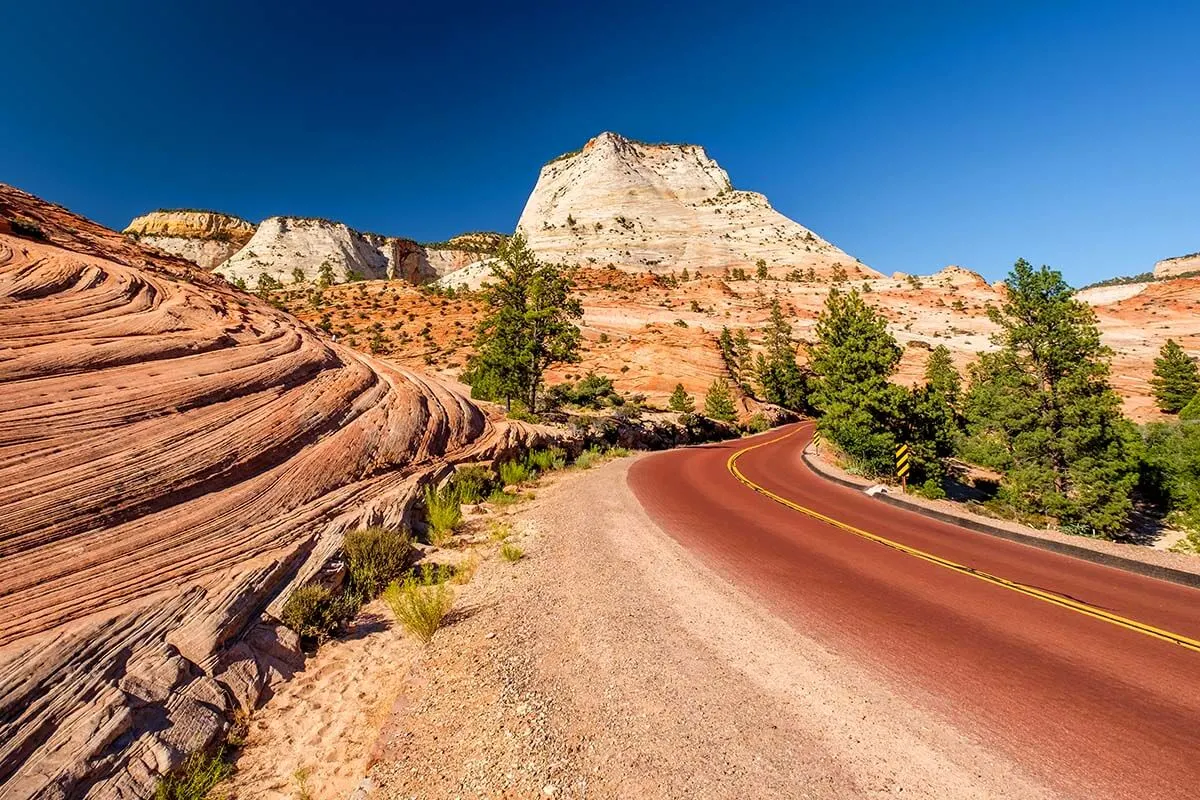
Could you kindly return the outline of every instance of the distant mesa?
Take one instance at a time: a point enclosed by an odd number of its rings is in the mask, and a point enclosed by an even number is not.
[[[282,283],[292,283],[301,275],[305,281],[316,281],[325,275],[333,284],[362,279],[399,279],[418,285],[434,280],[476,262],[494,250],[505,237],[496,233],[474,233],[461,235],[441,243],[421,244],[411,239],[356,231],[343,223],[322,219],[295,217],[273,217],[263,221],[250,241],[215,271],[233,281],[241,280],[252,286],[263,273]]]
[[[256,225],[234,216],[217,212],[191,209],[162,209],[137,217],[122,232],[136,239],[144,245],[152,246],[169,254],[182,257],[206,269],[212,269],[223,263],[247,242],[254,235]]]
[[[626,271],[721,270],[728,268],[754,269],[761,259],[772,273],[782,276],[795,268],[827,279],[840,269],[850,278],[875,278],[881,275],[801,225],[774,210],[764,195],[735,189],[725,171],[697,144],[647,144],[605,131],[580,148],[544,164],[517,226],[541,259],[590,266],[615,266]]]
[[[258,226],[237,217],[210,211],[182,209],[157,211],[135,218],[123,232],[141,244],[185,259],[234,281],[241,280],[252,288],[263,274],[283,284],[294,282],[297,275],[303,274],[306,281],[316,281],[324,273],[333,284],[359,279],[400,279],[416,284],[426,283],[475,263],[498,248],[507,236],[492,232],[467,232],[443,242],[422,244],[408,238],[360,232],[340,222],[317,218],[286,216],[271,217]]]
[[[1200,272],[1200,252],[1161,260],[1156,263],[1153,270],[1154,277],[1159,278],[1175,277],[1191,273]]]

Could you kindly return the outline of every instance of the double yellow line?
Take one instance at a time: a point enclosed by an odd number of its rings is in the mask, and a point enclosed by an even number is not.
[[[727,468],[736,479],[756,492],[786,507],[860,537],[936,565],[1086,616],[1184,647],[1200,654],[1200,641],[1112,613],[1100,608],[979,570],[895,541],[840,521],[776,494],[747,478],[737,466],[737,462],[745,453],[776,443],[799,433],[802,429],[798,428],[792,432],[770,440],[746,447],[733,453],[727,461]]]

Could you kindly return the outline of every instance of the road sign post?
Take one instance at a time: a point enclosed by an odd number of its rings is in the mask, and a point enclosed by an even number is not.
[[[902,485],[902,491],[907,492],[907,475],[910,469],[909,459],[910,459],[908,444],[901,444],[896,450],[896,473],[900,480]]]

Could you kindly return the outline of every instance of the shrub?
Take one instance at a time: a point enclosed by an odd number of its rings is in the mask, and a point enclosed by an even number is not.
[[[220,748],[214,754],[194,753],[178,771],[161,779],[155,790],[155,800],[204,800],[213,788],[232,773],[232,766],[225,758],[224,748]]]
[[[384,598],[400,624],[424,643],[429,642],[453,604],[453,593],[444,580],[441,572],[426,569],[419,574],[411,575],[402,582],[393,582],[384,593]]]
[[[371,527],[354,531],[346,535],[343,547],[346,558],[351,587],[367,599],[375,597],[394,579],[400,574],[411,550],[411,543],[407,533],[378,527]]]
[[[452,484],[440,489],[426,487],[424,496],[432,543],[438,546],[444,546],[462,520],[462,515],[459,497]]]
[[[510,493],[506,492],[501,489],[496,489],[487,497],[487,502],[496,506],[507,506],[522,502],[530,498],[527,495]]]
[[[539,472],[545,472],[563,469],[566,464],[566,453],[562,448],[556,447],[531,451],[528,456],[527,461],[528,465]]]
[[[494,486],[495,480],[490,470],[482,466],[474,465],[458,470],[451,481],[455,491],[461,503],[468,504],[478,503],[485,499]]]
[[[27,238],[40,240],[45,239],[44,232],[38,223],[32,220],[21,218],[14,218],[10,220],[11,230],[15,235]]]
[[[519,547],[509,542],[504,542],[500,550],[501,557],[506,561],[511,562],[515,562],[521,559],[524,555],[524,551]]]
[[[914,488],[915,492],[922,497],[933,500],[945,499],[947,496],[939,481],[933,478],[929,478],[925,482]]]
[[[525,462],[515,461],[504,462],[499,466],[498,470],[501,481],[505,486],[514,486],[519,485],[528,481],[533,477],[533,472]]]
[[[755,434],[764,432],[771,429],[771,424],[764,414],[760,413],[755,413],[749,417],[742,426],[743,430],[748,433]]]
[[[303,638],[320,640],[326,637],[336,624],[332,611],[332,596],[328,588],[315,584],[306,584],[295,589],[285,603],[281,614],[282,622]]]
[[[583,451],[577,458],[574,465],[580,469],[588,469],[600,463],[604,460],[604,453],[599,447],[593,446]]]

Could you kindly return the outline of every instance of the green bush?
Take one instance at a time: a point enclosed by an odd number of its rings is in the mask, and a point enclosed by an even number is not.
[[[753,434],[761,433],[771,429],[771,424],[764,414],[760,413],[755,413],[748,418],[744,424],[743,422],[742,428],[745,432]]]
[[[367,599],[375,597],[394,579],[401,573],[411,550],[410,538],[406,532],[392,530],[376,526],[353,531],[345,536],[343,547],[346,558],[351,588]]]
[[[429,642],[453,604],[453,593],[440,570],[424,569],[421,573],[412,575],[401,582],[393,582],[384,593],[384,598],[401,625],[424,643]]]
[[[508,542],[504,542],[500,550],[501,557],[506,561],[511,562],[515,562],[524,557],[524,552],[520,547]]]
[[[462,515],[459,497],[452,484],[439,489],[430,486],[425,488],[424,497],[432,543],[438,546],[446,544],[454,531],[462,521]]]
[[[527,464],[521,461],[514,460],[500,464],[498,470],[501,482],[505,486],[516,486],[531,480],[533,476],[533,472]]]
[[[213,788],[232,773],[232,766],[225,758],[224,748],[211,754],[194,753],[177,772],[162,778],[156,787],[154,800],[204,800]]]
[[[591,446],[582,452],[575,460],[575,466],[580,469],[588,469],[600,463],[604,460],[604,453],[598,446]]]
[[[936,500],[945,499],[947,496],[939,481],[933,478],[929,478],[925,482],[914,488],[915,493],[927,499]]]
[[[328,588],[315,584],[306,584],[295,589],[284,604],[281,615],[282,622],[303,638],[319,640],[324,639],[337,625],[333,612],[332,596]]]
[[[561,448],[555,447],[532,451],[528,454],[527,463],[531,468],[539,472],[547,472],[562,469],[566,466],[566,452]]]
[[[45,239],[44,232],[38,223],[32,220],[21,218],[14,218],[10,220],[11,230],[15,235],[27,238],[41,240]]]
[[[487,497],[487,502],[493,505],[502,507],[519,503],[532,498],[528,495],[508,493],[500,489],[496,489]]]
[[[475,504],[483,501],[494,488],[495,480],[491,471],[485,467],[478,465],[474,465],[457,470],[452,480],[452,485],[461,503],[468,504]]]

